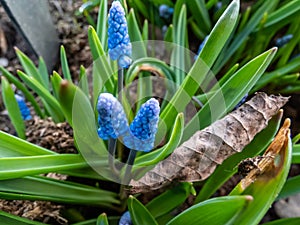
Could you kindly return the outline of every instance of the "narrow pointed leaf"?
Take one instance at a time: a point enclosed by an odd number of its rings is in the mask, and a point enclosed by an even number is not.
[[[22,117],[21,112],[15,97],[14,92],[12,88],[5,77],[2,77],[1,82],[2,92],[2,96],[5,107],[7,110],[12,123],[17,133],[20,138],[24,139],[26,138],[25,131],[25,125]]]
[[[154,218],[146,208],[146,207],[141,204],[137,199],[132,196],[130,196],[128,200],[128,207],[131,217],[132,221],[134,225],[141,225],[139,224],[148,225],[158,225]]]
[[[70,82],[72,82],[72,80],[69,67],[66,54],[65,49],[63,46],[61,46],[60,51],[60,57],[64,78]]]
[[[63,80],[63,79],[58,73],[54,71],[53,74],[50,79],[51,80],[53,95],[57,100],[59,96],[59,93],[60,85]]]
[[[295,176],[288,179],[287,180],[284,185],[277,199],[280,199],[288,197],[300,193],[300,176],[298,175],[299,176]]]
[[[191,193],[193,188],[192,183],[184,182],[186,183],[181,183],[171,189],[169,189],[164,192],[150,201],[146,206],[146,207],[154,218],[157,218],[166,214],[170,212],[177,207],[184,203],[184,202]]]
[[[256,167],[253,168],[248,174],[234,189],[229,195],[244,194],[251,195],[254,199],[240,215],[234,219],[234,223],[243,225],[246,224],[258,224],[280,192],[286,180],[290,168],[292,151],[289,126],[290,122],[287,118],[282,127],[273,141],[266,151]]]
[[[12,157],[0,158],[0,180],[18,178],[29,175],[35,175],[44,173],[55,172],[66,170],[82,168],[87,167],[87,165],[83,158],[79,155],[73,154],[59,154],[57,155],[46,155],[38,156],[16,157]]]
[[[114,209],[114,205],[118,205],[120,203],[117,199],[118,195],[116,193],[99,189],[94,187],[77,183],[66,181],[57,180],[55,179],[37,176],[27,176],[27,177],[15,179],[4,180],[0,181],[0,197],[3,199],[19,199],[38,200],[42,200],[58,202],[72,204],[77,204],[94,205]]]
[[[49,90],[40,84],[35,78],[31,77],[28,76],[21,71],[17,71],[18,74],[23,81],[33,90],[46,102],[49,107],[51,115],[54,121],[59,122],[64,120],[64,117],[61,111],[60,106],[56,99],[50,94]]]
[[[244,195],[242,196],[230,196],[214,198],[195,205],[181,213],[170,221],[167,225],[180,225],[185,224],[183,225],[208,224],[212,225],[225,224],[231,224],[230,221],[238,215],[249,202],[251,202],[252,198],[251,196]]]
[[[239,1],[234,0],[228,7],[218,21],[213,29],[200,54],[198,58],[189,72],[178,91],[174,95],[167,107],[163,110],[160,117],[162,121],[166,123],[167,131],[171,126],[172,118],[175,118],[178,112],[182,112],[193,96],[199,88],[200,85],[209,71],[210,67],[212,66],[233,30],[234,27],[237,20],[239,9]],[[162,124],[160,123],[157,136],[161,136],[166,131],[162,128]]]
[[[44,116],[44,115],[40,108],[40,107],[37,103],[34,97],[27,88],[23,85],[21,81],[20,81],[13,75],[8,71],[7,70],[0,66],[0,71],[1,71],[3,76],[6,77],[9,82],[14,84],[18,90],[19,90],[23,93],[25,97],[32,105],[37,115],[41,117],[42,119]]]
[[[65,80],[64,80],[60,83],[59,94],[59,102],[63,112],[69,124],[72,126],[73,122],[72,120],[73,114],[74,94],[75,96],[76,91],[80,91],[79,90],[74,84],[69,82]]]
[[[46,224],[34,221],[24,218],[20,217],[7,213],[3,211],[0,211],[0,220],[2,224],[9,225],[44,225]]]
[[[108,6],[107,0],[101,0],[100,2],[98,14],[97,23],[97,29],[96,27],[97,34],[101,43],[105,50],[107,47],[107,14],[108,10],[107,9],[107,4]]]
[[[42,79],[44,84],[45,84],[45,87],[49,87],[49,76],[47,66],[45,62],[42,57],[39,57],[39,61],[38,68],[39,73]]]
[[[102,213],[97,219],[96,225],[109,225],[107,217],[108,216],[104,213]]]
[[[182,141],[186,140],[195,132],[200,129],[202,129],[209,125],[223,116],[229,111],[233,109],[239,102],[252,88],[271,62],[276,52],[277,48],[272,48],[252,60],[244,66],[228,79],[221,88],[216,91],[216,92],[187,125],[184,134]],[[200,128],[198,125],[200,120]]]
[[[27,74],[31,77],[34,77],[39,83],[41,85],[48,89],[47,82],[43,79],[38,70],[34,64],[23,52],[16,48],[16,53],[26,73]]]
[[[128,29],[130,40],[133,44],[132,45],[132,50],[133,56],[132,54],[133,59],[137,59],[148,56],[147,55],[147,51],[145,46],[143,42],[143,38],[139,28],[138,25],[135,14],[133,9],[131,9],[127,17]]]
[[[97,98],[97,97],[103,86],[104,86],[109,93],[113,93],[114,89],[113,74],[114,74],[110,65],[108,61],[106,52],[105,52],[101,43],[94,28],[90,26],[88,30],[88,38],[94,62],[93,67],[93,76],[95,76],[99,79],[97,81],[93,80],[93,87],[94,91],[93,98],[95,102]]]

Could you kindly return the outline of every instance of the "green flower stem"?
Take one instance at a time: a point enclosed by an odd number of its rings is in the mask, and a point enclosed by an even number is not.
[[[118,99],[121,104],[122,104],[122,93],[123,89],[124,73],[124,69],[119,67],[118,72]]]
[[[129,184],[129,183],[132,178],[131,169],[132,171],[133,163],[134,163],[137,151],[133,149],[131,149],[129,153],[128,160],[127,158],[126,168],[122,182],[120,190],[120,196],[121,200],[126,198],[126,194],[124,188],[125,190],[125,186]]]
[[[116,145],[117,139],[110,138],[108,141],[108,148],[109,152],[108,159],[110,168],[113,173],[118,176],[119,175],[119,171],[116,169],[114,161],[116,152]]]

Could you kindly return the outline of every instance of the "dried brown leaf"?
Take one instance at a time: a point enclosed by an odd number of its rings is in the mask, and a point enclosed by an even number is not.
[[[275,138],[265,152],[263,156],[260,156],[244,160],[239,166],[240,168],[245,163],[253,161],[256,161],[255,165],[249,172],[245,178],[241,180],[241,185],[242,190],[244,190],[259,177],[263,179],[265,176],[269,178],[276,176],[284,160],[277,160],[276,156],[283,152],[282,150],[286,148],[288,144],[290,133],[290,120],[286,119],[283,125],[279,131]]]
[[[288,101],[288,98],[280,96],[268,95],[264,93],[257,93],[255,96],[236,110],[204,129],[195,133],[192,137],[177,148],[174,151],[170,156],[156,165],[153,169],[149,171],[138,181],[132,180],[129,185],[131,186],[130,193],[146,192],[157,189],[170,184],[175,181],[184,182],[191,182],[203,180],[212,174],[218,164],[220,164],[227,158],[233,154],[242,151],[243,148],[251,142],[255,135],[265,128],[272,116],[276,114],[281,107]]]

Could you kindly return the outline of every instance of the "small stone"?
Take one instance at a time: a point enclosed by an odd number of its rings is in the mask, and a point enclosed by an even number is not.
[[[0,60],[0,66],[5,67],[7,67],[9,63],[8,59],[6,58],[1,57]]]

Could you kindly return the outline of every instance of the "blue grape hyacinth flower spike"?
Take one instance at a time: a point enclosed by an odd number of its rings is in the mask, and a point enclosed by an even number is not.
[[[21,96],[17,94],[15,94],[15,97],[17,101],[19,107],[23,120],[28,120],[32,119],[32,117],[30,113],[30,109],[27,106],[24,98]]]
[[[160,17],[167,19],[169,19],[172,15],[174,11],[174,9],[164,4],[163,4],[159,6],[159,13]]]
[[[160,110],[159,103],[156,99],[152,98],[145,102],[141,107],[136,116],[130,125],[130,135],[124,135],[124,144],[128,147],[135,150],[147,152],[153,149],[154,145],[155,137],[157,130]]]
[[[108,50],[109,55],[112,60],[118,60],[118,63],[121,68],[128,68],[132,61],[131,58],[132,52],[132,48],[129,37],[128,32],[127,21],[126,21],[124,9],[119,1],[114,1],[109,11],[108,24],[108,46],[109,52]]]
[[[121,217],[119,223],[119,225],[133,225],[129,211],[126,211]]]
[[[108,93],[101,93],[98,98],[97,106],[98,116],[98,123],[100,127],[99,126],[98,132],[98,136],[104,140],[107,140],[111,138],[116,139],[116,138],[129,132],[129,128],[128,121],[122,106],[120,103],[112,94]]]

